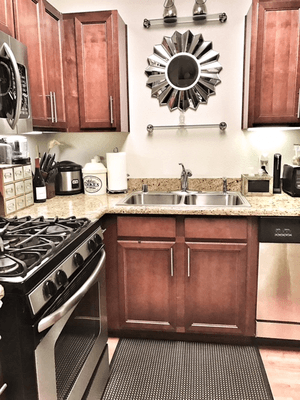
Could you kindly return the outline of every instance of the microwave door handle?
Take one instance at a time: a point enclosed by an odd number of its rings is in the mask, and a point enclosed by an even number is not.
[[[75,294],[71,297],[59,308],[51,314],[42,319],[38,324],[38,332],[42,332],[53,325],[67,314],[72,308],[76,306],[96,281],[99,273],[105,262],[106,254],[104,248],[101,251],[101,257],[95,269],[91,275]]]
[[[10,125],[11,129],[14,129],[18,123],[21,111],[22,99],[22,90],[21,79],[16,59],[12,51],[8,45],[6,44],[8,43],[3,43],[2,47],[1,48],[0,52],[1,54],[4,50],[10,60],[11,61],[15,76],[16,82],[16,95],[17,99],[15,113],[15,118],[13,119],[7,119],[9,125]]]

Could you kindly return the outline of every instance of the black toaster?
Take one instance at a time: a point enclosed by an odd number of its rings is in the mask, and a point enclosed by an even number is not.
[[[294,197],[300,197],[300,166],[294,165],[284,164],[283,168],[282,183],[282,188],[284,192]]]

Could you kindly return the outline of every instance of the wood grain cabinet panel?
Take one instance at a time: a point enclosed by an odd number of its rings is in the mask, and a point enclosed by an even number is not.
[[[245,55],[244,79],[243,114],[242,128],[246,129],[250,127],[276,125],[299,126],[300,120],[300,67],[299,58],[300,38],[299,34],[300,26],[300,0],[273,0],[253,0],[252,5],[246,18]]]
[[[107,248],[108,326],[115,335],[127,331],[162,332],[175,334],[180,333],[214,335],[255,336],[255,318],[257,275],[258,241],[257,236],[257,220],[253,218],[239,218],[199,217],[107,216],[104,221],[105,233],[105,244]]]
[[[64,14],[64,37],[66,45],[65,58],[66,85],[65,90],[66,96],[68,127],[69,131],[101,130],[129,132],[128,96],[127,77],[127,27],[116,11],[95,12]]]
[[[14,25],[13,10],[13,0],[0,0],[0,30],[14,37],[15,35]]]
[[[164,242],[122,241],[118,241],[119,271],[120,329],[127,329],[171,331],[175,331],[176,319],[176,296],[174,272],[174,242]]]
[[[186,332],[208,333],[220,334],[224,333],[228,334],[243,335],[245,327],[246,295],[247,261],[247,243],[208,243],[202,242],[192,243],[186,242],[186,251],[188,260],[185,277],[185,328]]]
[[[62,56],[62,17],[60,13],[45,0],[15,0],[15,16],[16,38],[26,45],[28,50],[28,66],[33,122],[33,127],[45,130],[66,130],[63,71]]]

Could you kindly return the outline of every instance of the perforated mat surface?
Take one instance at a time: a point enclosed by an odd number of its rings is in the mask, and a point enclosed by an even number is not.
[[[111,376],[103,396],[101,400],[274,400],[271,391],[259,352],[257,347],[175,341],[144,340],[136,339],[121,339],[114,355],[111,368]]]

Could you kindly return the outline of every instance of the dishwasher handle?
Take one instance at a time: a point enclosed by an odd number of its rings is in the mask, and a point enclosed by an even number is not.
[[[76,306],[96,281],[99,273],[105,263],[106,255],[104,248],[101,251],[101,257],[94,271],[86,281],[75,294],[71,297],[60,307],[55,311],[41,320],[38,324],[38,332],[42,332],[53,325],[62,318],[75,306]]]

